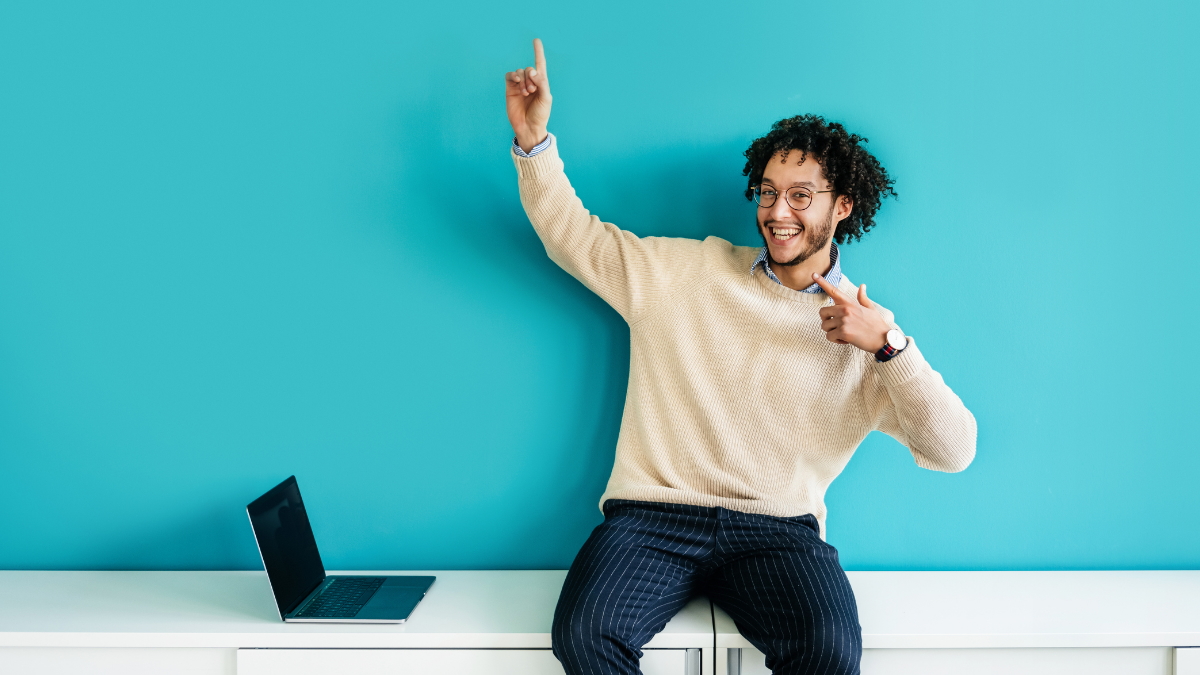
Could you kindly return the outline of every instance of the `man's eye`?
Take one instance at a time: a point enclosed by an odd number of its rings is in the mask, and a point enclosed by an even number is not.
[[[775,197],[778,193],[772,189],[760,189],[759,192],[761,196],[768,197]]]

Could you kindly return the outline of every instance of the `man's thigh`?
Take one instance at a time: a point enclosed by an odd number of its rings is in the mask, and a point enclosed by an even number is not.
[[[788,518],[738,514],[728,520],[718,536],[718,549],[723,559],[701,589],[734,620],[743,636],[767,655],[766,664],[778,675],[858,674],[861,655],[861,633],[854,596],[835,549],[820,539],[814,518],[807,516]]]
[[[712,520],[687,513],[700,508],[666,505],[661,509],[636,506],[609,507],[605,521],[594,530],[571,566],[555,611],[552,635],[556,655],[566,663],[570,661],[585,662],[599,658],[611,668],[619,662],[636,664],[641,648],[690,600],[696,585],[696,560],[711,550]],[[624,668],[612,668],[612,672],[621,672]]]

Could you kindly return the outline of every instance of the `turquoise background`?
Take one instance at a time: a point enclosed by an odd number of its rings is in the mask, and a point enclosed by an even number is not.
[[[849,569],[1195,568],[1200,562],[1200,460],[1196,431],[1198,103],[1200,11],[1195,3],[779,3],[756,10],[739,3],[308,3],[4,2],[0,18],[0,568],[189,569],[258,568],[244,505],[287,475],[298,475],[328,568],[565,568],[600,515],[595,505],[609,473],[627,376],[628,330],[615,313],[547,259],[518,202],[502,96],[503,71],[531,64],[531,38],[546,40],[555,98],[553,122],[573,182],[592,211],[642,235],[717,236],[754,245],[753,213],[742,197],[741,150],[779,117],[821,113],[861,133],[896,178],[900,199],[884,206],[877,231],[845,249],[845,272],[894,312],[980,421],[978,460],[962,475],[922,471],[894,440],[873,434],[829,492],[829,535]]]

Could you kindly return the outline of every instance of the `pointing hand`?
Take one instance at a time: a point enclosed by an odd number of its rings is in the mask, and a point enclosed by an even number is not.
[[[821,327],[826,333],[827,339],[838,344],[850,344],[870,353],[875,353],[885,345],[887,333],[891,327],[879,312],[875,310],[875,304],[867,296],[865,283],[858,288],[857,297],[851,297],[844,294],[820,275],[814,274],[812,279],[833,299],[834,305],[823,307],[820,311]]]
[[[535,65],[506,73],[506,104],[508,117],[521,149],[527,152],[546,138],[552,99],[548,80],[543,46],[540,39],[535,39],[533,43],[535,58]]]

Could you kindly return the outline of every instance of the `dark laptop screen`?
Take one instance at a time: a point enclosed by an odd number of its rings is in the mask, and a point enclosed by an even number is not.
[[[293,609],[325,579],[325,572],[295,478],[293,475],[250,504],[247,509],[274,595],[281,615],[285,615]]]

